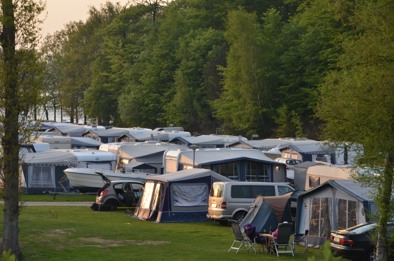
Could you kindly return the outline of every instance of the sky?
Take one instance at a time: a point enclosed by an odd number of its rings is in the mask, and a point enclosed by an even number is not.
[[[47,17],[42,25],[42,34],[44,37],[48,34],[52,34],[64,28],[66,24],[72,21],[86,21],[88,14],[89,9],[93,6],[99,9],[105,2],[109,1],[115,3],[120,3],[123,7],[130,0],[46,0],[46,9],[41,16]]]

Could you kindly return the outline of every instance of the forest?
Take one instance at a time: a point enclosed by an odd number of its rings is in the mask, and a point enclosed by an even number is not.
[[[180,126],[194,134],[230,134],[250,137],[256,133],[260,138],[275,137],[296,137],[321,138],[321,128],[324,123],[317,113],[321,97],[328,95],[323,86],[333,80],[331,73],[339,72],[340,58],[349,42],[366,28],[360,28],[363,19],[377,19],[378,13],[362,16],[368,9],[367,1],[329,0],[238,0],[234,1],[212,0],[141,0],[125,6],[108,2],[99,9],[90,8],[88,20],[67,24],[64,29],[46,37],[38,52],[30,55],[37,58],[30,61],[36,64],[36,72],[40,77],[34,76],[34,85],[30,85],[24,112],[36,120],[38,110],[62,111],[74,122],[130,127]],[[377,8],[391,1],[370,2]],[[379,47],[392,53],[392,44]],[[387,24],[381,23],[375,32],[379,34]],[[372,36],[365,41],[375,41]]]

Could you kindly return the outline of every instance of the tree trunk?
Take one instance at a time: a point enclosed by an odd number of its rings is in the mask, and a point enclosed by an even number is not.
[[[379,196],[380,198],[380,210],[379,223],[377,243],[376,250],[376,260],[388,260],[388,253],[389,247],[387,231],[387,222],[389,221],[390,207],[392,191],[393,183],[393,175],[394,159],[394,155],[389,155],[387,159],[385,168],[384,173],[383,182],[381,192]]]
[[[0,38],[3,51],[4,77],[4,83],[5,117],[3,121],[4,125],[4,136],[2,137],[3,153],[2,171],[4,186],[4,216],[3,239],[1,247],[1,251],[8,251],[20,258],[20,250],[18,236],[18,230],[19,208],[18,199],[19,177],[18,173],[19,155],[18,132],[18,117],[19,113],[18,88],[17,82],[18,76],[15,46],[15,32],[14,6],[12,0],[3,0],[1,5],[3,16],[3,31]]]

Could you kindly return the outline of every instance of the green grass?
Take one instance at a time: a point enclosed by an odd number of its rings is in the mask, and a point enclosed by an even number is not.
[[[63,260],[169,260],[274,260],[307,260],[308,256],[319,254],[323,251],[316,249],[309,249],[307,254],[285,255],[280,256],[264,254],[249,254],[242,250],[236,254],[227,252],[234,238],[230,227],[211,222],[189,223],[156,223],[148,221],[133,219],[123,210],[111,212],[96,212],[87,207],[30,207],[26,206],[21,209],[19,242],[25,260]]]
[[[90,202],[94,202],[95,200],[96,195],[94,194],[82,194],[84,193],[79,194],[77,193],[73,194],[69,193],[71,194],[55,194],[57,195],[51,194],[21,194],[19,195],[20,199],[21,202],[26,201],[32,201],[37,202],[41,201],[46,202],[51,202],[56,201],[60,202],[64,201],[69,202],[82,202],[86,201]]]

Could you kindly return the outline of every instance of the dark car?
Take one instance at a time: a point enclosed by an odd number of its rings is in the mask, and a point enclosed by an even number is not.
[[[136,206],[141,196],[144,185],[144,182],[139,180],[134,180],[128,179],[112,181],[107,178],[104,175],[100,174],[105,181],[105,185],[97,192],[96,202],[92,204],[91,208],[94,210],[115,210],[119,207],[132,207]]]
[[[356,261],[364,260],[366,261],[375,260],[375,243],[373,237],[376,232],[377,223],[369,223],[365,223],[342,230],[336,231],[331,231],[330,241],[331,249],[335,255],[343,257],[352,260]],[[394,230],[394,222],[389,222],[387,225],[389,238],[393,234]],[[394,249],[392,249],[390,255],[389,260],[394,261]],[[390,248],[394,247],[392,243]]]

